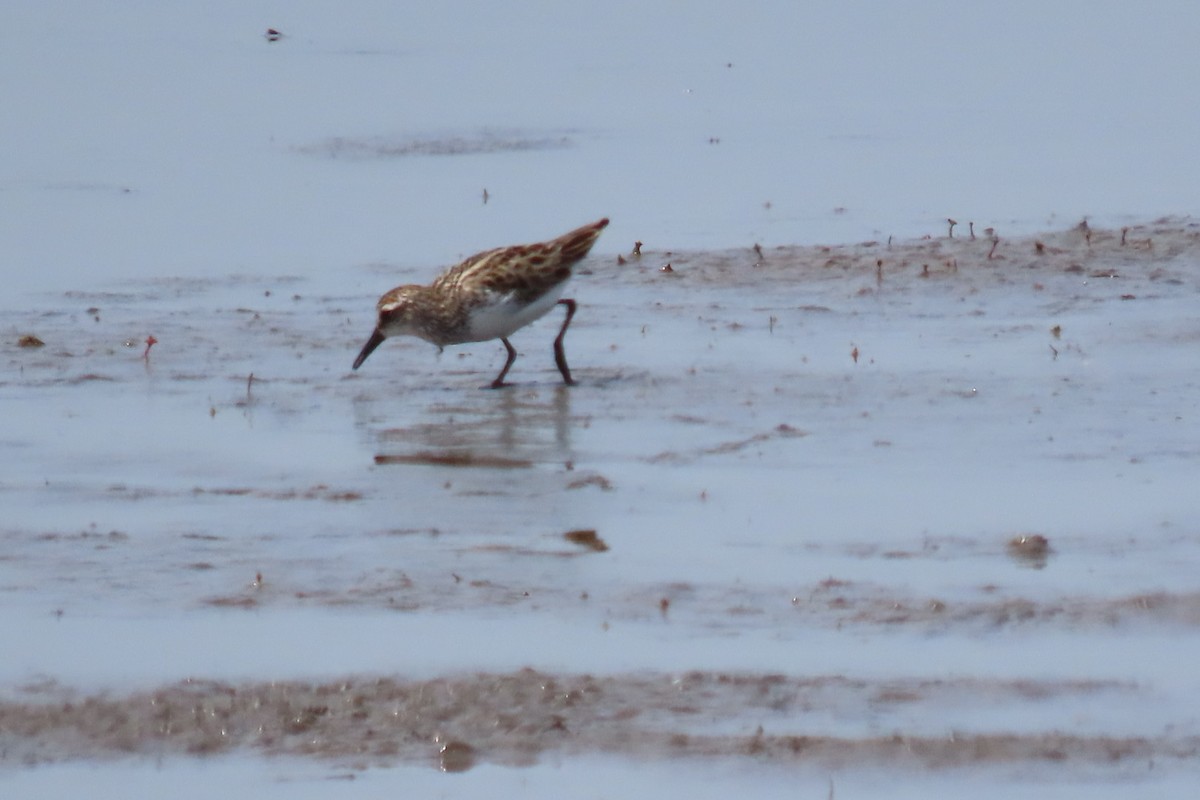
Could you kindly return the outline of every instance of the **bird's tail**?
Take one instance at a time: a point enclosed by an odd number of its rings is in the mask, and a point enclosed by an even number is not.
[[[603,218],[595,222],[578,228],[559,237],[553,242],[554,248],[559,250],[562,255],[562,260],[569,264],[580,260],[586,256],[595,243],[603,229],[609,224],[609,218]]]

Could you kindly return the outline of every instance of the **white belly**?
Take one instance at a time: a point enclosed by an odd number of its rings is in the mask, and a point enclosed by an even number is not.
[[[497,296],[496,302],[477,307],[471,312],[469,326],[469,341],[486,341],[499,338],[505,338],[531,322],[545,315],[557,303],[565,288],[565,282],[555,287],[532,303],[522,304],[516,301],[512,295]]]

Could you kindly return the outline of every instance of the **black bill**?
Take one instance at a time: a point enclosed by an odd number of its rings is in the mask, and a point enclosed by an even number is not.
[[[387,338],[376,328],[353,363],[353,369],[357,370],[372,352]]]

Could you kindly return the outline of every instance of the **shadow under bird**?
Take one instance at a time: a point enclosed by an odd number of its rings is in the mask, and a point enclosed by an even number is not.
[[[574,299],[561,298],[574,266],[586,256],[609,221],[604,218],[546,242],[501,247],[476,254],[444,272],[428,286],[408,285],[398,286],[382,296],[377,305],[378,320],[375,329],[352,365],[356,371],[373,351],[388,337],[402,335],[415,336],[440,347],[500,338],[507,351],[507,360],[490,388],[500,388],[517,355],[507,337],[545,314],[556,305],[565,305],[566,316],[554,342],[555,361],[566,385],[574,384],[563,349],[563,339],[577,307]]]

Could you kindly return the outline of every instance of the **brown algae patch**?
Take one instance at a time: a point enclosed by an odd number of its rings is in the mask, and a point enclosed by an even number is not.
[[[724,757],[839,766],[901,762],[932,770],[1001,763],[1070,762],[1109,765],[1123,762],[1193,758],[1200,750],[1200,738],[1186,735],[1110,736],[1035,730],[1022,733],[977,731],[938,735],[903,731],[832,735],[806,730],[806,718],[881,705],[981,708],[996,704],[1039,703],[1076,696],[1096,698],[1137,694],[1136,686],[1106,681],[899,680],[873,681],[830,676],[803,677],[705,672],[600,676],[544,673],[527,669],[503,674],[484,673],[424,680],[360,676],[325,682],[294,681],[231,683],[193,679],[133,694],[81,694],[53,686],[30,686],[0,703],[0,763],[23,764],[142,755],[210,754],[246,751],[348,761],[364,766],[419,762],[450,771],[466,770],[479,761],[529,765],[545,755],[617,754],[635,758]]]
[[[1022,565],[1037,569],[1041,569],[1045,567],[1053,550],[1050,545],[1048,538],[1040,534],[1021,534],[1010,539],[1006,545],[1009,556]]]
[[[580,529],[569,531],[563,534],[564,539],[583,548],[598,552],[606,552],[609,548],[608,544],[598,536],[596,530],[592,529]]]

